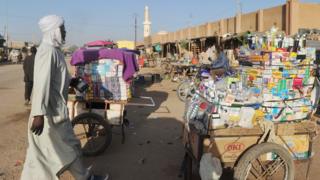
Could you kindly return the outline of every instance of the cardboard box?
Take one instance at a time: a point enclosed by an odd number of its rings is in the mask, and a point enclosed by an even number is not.
[[[307,134],[304,134],[302,135],[281,136],[277,136],[276,139],[276,143],[281,145],[289,151],[294,159],[308,159],[310,154],[310,146],[309,135]],[[272,155],[272,159],[274,156],[275,155]]]
[[[122,111],[120,110],[108,110],[106,111],[107,117],[108,122],[112,125],[120,125],[122,124],[123,110]]]
[[[228,163],[232,163],[237,161],[239,157],[242,153],[253,145],[257,143],[259,138],[258,136],[252,136],[248,137],[219,137],[212,139],[205,139],[204,142],[204,153],[212,152],[213,156],[218,158],[223,162]]]
[[[227,163],[232,163],[236,162],[241,155],[249,148],[250,148],[258,142],[259,138],[258,136],[252,136],[248,137],[220,137],[212,139],[206,139],[203,141],[204,149],[204,153],[211,152],[215,157],[219,158],[222,162]],[[310,154],[310,148],[309,135],[305,134],[305,135],[280,136],[277,136],[275,142],[276,143],[283,146],[284,148],[288,149],[288,153],[290,153],[294,159],[308,159]],[[275,158],[275,154],[271,153],[267,153],[264,157],[261,157],[262,160],[271,160]]]
[[[109,110],[120,111],[121,110],[122,104],[110,104],[109,106]]]

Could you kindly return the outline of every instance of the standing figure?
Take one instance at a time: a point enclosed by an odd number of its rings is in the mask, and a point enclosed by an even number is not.
[[[85,180],[108,179],[108,176],[95,176],[90,174],[89,170],[84,167],[81,158],[81,151],[80,142],[75,135],[68,115],[67,100],[70,77],[61,47],[64,43],[66,34],[63,18],[55,15],[44,16],[39,22],[39,26],[44,36],[35,58],[34,67],[34,83],[31,112],[28,127],[28,140],[29,144],[23,170],[21,177],[22,180],[58,180],[60,175],[68,169],[76,180]]]
[[[23,63],[24,76],[25,88],[25,96],[24,94],[25,100],[25,105],[30,105],[31,101],[31,96],[33,85],[34,66],[35,55],[37,51],[36,47],[31,47],[30,52],[31,53],[27,56],[26,57]]]

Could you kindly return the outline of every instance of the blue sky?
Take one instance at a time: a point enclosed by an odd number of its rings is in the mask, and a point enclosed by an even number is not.
[[[138,39],[142,41],[143,35],[143,13],[145,4],[149,6],[152,25],[152,34],[161,30],[172,31],[191,25],[196,25],[217,20],[222,18],[234,16],[236,11],[236,0],[140,0],[26,0],[0,0],[0,33],[3,34],[4,28],[8,18],[9,33],[11,39],[16,40],[30,41],[34,40],[39,41],[41,38],[41,34],[37,24],[38,20],[44,15],[55,14],[63,16],[66,20],[67,36],[67,43],[81,45],[86,42],[99,39],[130,40],[134,40],[134,14],[138,14]],[[241,0],[242,6],[242,12],[250,12],[262,8],[271,7],[286,3],[286,0]],[[303,2],[313,2],[320,3],[320,0],[299,0]]]

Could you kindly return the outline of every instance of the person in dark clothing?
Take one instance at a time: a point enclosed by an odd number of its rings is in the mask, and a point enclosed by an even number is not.
[[[27,56],[26,57],[24,62],[23,63],[24,76],[25,88],[25,105],[29,105],[31,104],[30,99],[32,91],[33,85],[33,79],[34,67],[34,63],[35,55],[37,51],[36,47],[32,47],[30,50],[30,54]]]

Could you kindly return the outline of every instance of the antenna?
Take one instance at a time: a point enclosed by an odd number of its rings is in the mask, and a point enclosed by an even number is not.
[[[242,13],[242,4],[240,0],[236,0],[237,14],[237,15],[241,15]]]

